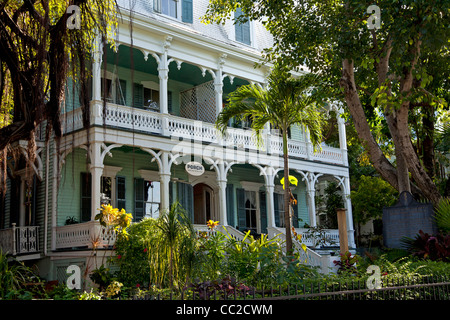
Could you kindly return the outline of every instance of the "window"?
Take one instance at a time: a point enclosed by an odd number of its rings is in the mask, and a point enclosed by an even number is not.
[[[160,181],[153,181],[145,180],[141,178],[136,178],[135,181],[135,221],[139,221],[145,218],[154,218],[158,217],[160,208]]]
[[[80,183],[81,189],[81,222],[86,222],[91,220],[91,174],[89,173],[81,173]]]
[[[109,177],[102,176],[101,181],[101,188],[102,200],[102,204],[112,204],[113,199],[112,194],[112,179],[113,178]]]
[[[117,184],[116,191],[116,203],[117,205],[116,206],[119,210],[124,209],[126,209],[126,196],[125,181],[125,177],[116,177],[116,186]]]
[[[275,219],[275,223],[277,227],[285,227],[285,220],[284,199],[284,194],[282,193],[274,193],[274,207]],[[292,226],[296,228],[299,226],[298,211],[298,202],[297,205],[291,204],[292,207],[294,212],[291,221]],[[296,199],[297,199],[297,195],[293,194]]]
[[[248,230],[252,230],[256,232],[257,228],[257,221],[256,217],[257,217],[256,196],[256,192],[252,191],[245,191],[245,197],[246,225]]]
[[[114,79],[105,78],[101,77],[101,91],[102,99],[106,99],[107,102],[114,103],[122,105],[126,105],[126,81],[121,79]]]
[[[145,86],[141,84],[134,83],[134,107],[159,112],[160,110],[160,93],[158,89],[154,86],[151,88],[146,86],[152,86],[147,84]],[[172,111],[172,91],[168,91],[168,112],[171,113]]]
[[[248,20],[244,22],[236,22],[235,27],[235,40],[242,43],[249,45],[251,44],[250,29],[250,21]],[[236,12],[235,13],[235,19],[239,18],[242,14],[241,8],[237,8]]]
[[[236,188],[236,195],[238,219],[238,229],[242,231],[250,230],[256,233],[258,232],[257,228],[258,206],[257,207],[258,200],[258,191],[252,191],[246,190],[242,188]]]
[[[186,23],[193,23],[193,0],[154,0],[154,11],[174,18],[179,19]]]

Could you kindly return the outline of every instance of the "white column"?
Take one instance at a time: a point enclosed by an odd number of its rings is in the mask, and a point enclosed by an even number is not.
[[[345,124],[345,120],[341,117],[342,111],[342,109],[339,109],[337,113],[337,119],[339,136],[340,148],[343,157],[344,165],[348,166],[347,150],[346,133]]]
[[[93,142],[90,146],[90,158],[91,188],[91,221],[95,220],[95,215],[99,213],[99,209],[101,208],[101,179],[103,172],[103,162],[101,158],[101,143],[97,142]]]
[[[168,63],[168,50],[171,43],[172,37],[167,36],[163,44],[163,52],[160,57],[158,68],[158,72],[160,88],[159,87],[160,93],[160,112],[164,114],[168,114],[168,76],[169,70]]]
[[[161,195],[160,193],[161,199],[161,212],[168,210],[170,206],[169,187],[171,175],[169,160],[169,155],[166,151],[161,154],[161,163],[162,167],[160,169],[160,182],[161,184],[160,189]]]
[[[216,119],[222,109],[223,99],[223,73],[222,71],[225,60],[227,56],[226,54],[222,54],[219,60],[218,69],[215,74],[214,84],[215,92],[216,114]]]
[[[275,226],[274,201],[274,186],[273,182],[271,183],[266,184],[266,196],[267,216],[268,220],[267,223],[267,227],[270,228],[274,228]]]
[[[97,37],[93,54],[92,77],[92,100],[97,101],[101,101],[101,67],[102,63],[103,45],[100,34]]]
[[[311,227],[315,227],[317,224],[316,217],[315,198],[315,192],[314,188],[310,189],[309,186],[307,190],[308,202],[308,208],[310,219],[310,225]]]
[[[310,160],[312,159],[314,151],[313,148],[312,143],[310,137],[310,133],[308,129],[306,128],[304,128],[305,136],[306,147],[307,155],[307,159]]]
[[[226,163],[223,161],[219,161],[215,166],[216,171],[217,175],[217,181],[219,189],[219,216],[220,224],[224,226],[228,226],[227,215],[226,197],[227,175]]]
[[[323,174],[317,174],[317,175],[312,172],[308,172],[307,174],[306,172],[306,184],[308,200],[308,208],[310,219],[310,226],[314,227],[317,226],[316,210],[315,203],[315,187],[317,179]]]
[[[348,243],[351,248],[355,248],[356,247],[355,240],[355,235],[354,237],[355,232],[353,222],[352,209],[350,195],[350,180],[347,176],[344,179],[344,202],[346,210],[346,214],[347,220],[346,218],[347,225]]]
[[[224,226],[227,226],[228,224],[227,220],[226,193],[227,180],[225,180],[221,179],[217,181],[219,188],[219,216],[220,224]]]

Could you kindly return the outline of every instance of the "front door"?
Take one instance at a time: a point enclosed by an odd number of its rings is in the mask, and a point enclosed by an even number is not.
[[[201,183],[194,186],[193,190],[194,196],[194,224],[206,224],[208,220],[215,220],[214,200],[214,193],[212,188],[205,184]]]

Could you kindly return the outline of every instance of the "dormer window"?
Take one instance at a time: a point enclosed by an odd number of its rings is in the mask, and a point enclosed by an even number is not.
[[[251,45],[251,37],[250,22],[248,19],[244,22],[236,22],[235,27],[235,40],[242,43],[249,45]],[[237,20],[242,14],[241,8],[237,8],[235,12],[235,20]]]
[[[193,0],[154,0],[154,11],[174,18],[182,21],[188,23],[193,23]]]

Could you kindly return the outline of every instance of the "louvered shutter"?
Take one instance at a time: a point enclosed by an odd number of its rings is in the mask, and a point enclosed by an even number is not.
[[[193,1],[191,0],[182,0],[182,21],[186,23],[193,23]]]

